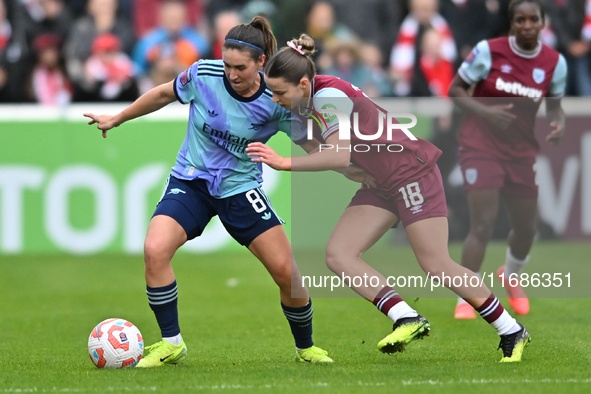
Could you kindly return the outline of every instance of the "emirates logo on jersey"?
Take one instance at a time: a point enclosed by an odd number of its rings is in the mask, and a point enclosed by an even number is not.
[[[519,96],[531,98],[535,101],[537,101],[541,99],[543,95],[543,91],[542,90],[526,86],[525,86],[518,82],[507,82],[498,76],[495,86],[497,90],[502,91],[513,94]]]

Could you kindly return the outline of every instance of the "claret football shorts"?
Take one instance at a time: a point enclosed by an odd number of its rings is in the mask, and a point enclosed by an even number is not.
[[[466,158],[460,157],[460,165],[464,180],[464,186],[466,190],[483,189],[499,189],[502,194],[509,196],[527,198],[537,198],[538,194],[538,189],[535,178],[535,158],[522,159],[510,161],[497,159],[492,157]]]
[[[375,189],[369,188],[362,188],[358,190],[348,206],[365,205],[369,205],[379,207],[394,213],[402,224],[406,227],[413,223],[425,219],[435,217],[447,217],[447,207],[440,169],[436,166],[425,175],[415,180],[410,180],[401,185],[395,193],[389,196],[385,196]],[[397,227],[397,223],[392,227]]]

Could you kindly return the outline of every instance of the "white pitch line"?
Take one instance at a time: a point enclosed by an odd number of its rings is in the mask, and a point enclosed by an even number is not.
[[[373,387],[429,385],[433,386],[454,385],[476,385],[509,384],[591,384],[591,378],[583,379],[547,379],[477,379],[423,380],[407,380],[387,382],[367,382],[359,381],[355,383],[339,384],[334,385],[326,382],[310,382],[308,386],[315,387]],[[146,387],[142,386],[128,387],[120,387],[108,386],[106,387],[70,388],[59,388],[55,387],[47,388],[40,388],[36,387],[28,388],[14,388],[0,389],[0,393],[73,393],[96,392],[156,392],[160,391],[160,387],[154,386]],[[248,390],[275,389],[285,387],[293,387],[289,385],[276,384],[254,385],[225,384],[211,385],[189,386],[182,388],[183,389],[194,391],[231,390]]]
[[[422,380],[418,381],[410,380],[403,380],[401,384],[405,386],[418,385],[459,385],[482,384],[587,384],[591,383],[591,378],[585,379],[552,379],[546,378],[544,379],[523,379],[519,380],[509,379],[464,379],[454,380],[454,379],[442,381],[443,380]]]

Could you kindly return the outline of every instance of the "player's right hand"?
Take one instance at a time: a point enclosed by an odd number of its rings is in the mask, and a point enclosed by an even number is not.
[[[97,115],[90,113],[84,113],[83,116],[91,119],[87,124],[91,125],[96,123],[98,129],[102,131],[103,138],[107,138],[107,131],[113,128],[118,126],[115,120],[115,115]]]
[[[276,153],[273,149],[266,145],[260,142],[254,142],[249,144],[245,150],[250,157],[253,162],[260,162],[266,164],[272,168],[279,171],[291,171],[291,158],[285,158]]]
[[[348,179],[355,182],[361,183],[369,187],[376,187],[377,184],[375,178],[369,173],[363,169],[353,164],[350,165],[350,166],[344,169],[337,171],[344,175]]]
[[[513,108],[513,104],[499,105],[494,105],[487,107],[487,111],[483,116],[487,122],[498,128],[503,130],[507,129],[512,122],[516,119],[516,115],[509,111]]]

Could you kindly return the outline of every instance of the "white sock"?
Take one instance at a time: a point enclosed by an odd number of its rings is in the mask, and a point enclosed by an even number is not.
[[[395,322],[401,318],[416,317],[418,316],[418,313],[414,310],[404,301],[402,301],[393,306],[388,312],[387,316]]]
[[[507,335],[512,334],[520,330],[521,328],[514,318],[505,310],[504,310],[499,318],[490,324],[497,330],[498,335]]]
[[[505,269],[505,278],[510,278],[511,274],[519,275],[525,265],[529,259],[529,255],[523,260],[519,260],[512,255],[510,248],[507,248],[506,256]]]
[[[180,333],[178,335],[171,337],[163,337],[163,340],[165,340],[170,343],[177,346],[181,344],[182,340],[182,337]]]
[[[464,303],[468,304],[467,303],[463,298],[459,297],[458,296],[458,301],[457,305],[459,305],[463,303]],[[476,275],[480,278],[481,278],[481,274],[479,272],[475,272]]]

